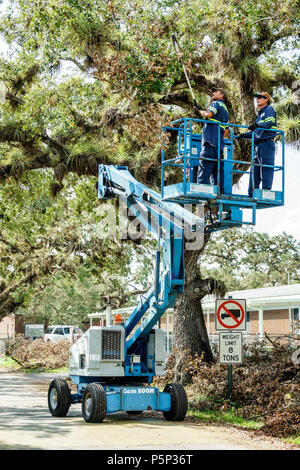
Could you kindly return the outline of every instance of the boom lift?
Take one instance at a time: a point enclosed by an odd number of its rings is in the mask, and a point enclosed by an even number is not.
[[[229,124],[230,138],[225,141],[226,150],[224,162],[220,158],[220,138],[219,143],[218,176],[216,184],[206,185],[195,183],[195,172],[199,161],[202,134],[193,132],[193,126],[205,121],[197,119],[182,119],[163,129],[164,132],[178,132],[178,153],[171,159],[165,160],[166,146],[162,146],[162,185],[160,194],[137,181],[125,166],[100,165],[98,173],[98,197],[105,200],[120,196],[125,201],[130,212],[157,240],[157,246],[153,285],[142,298],[125,324],[99,327],[92,326],[70,349],[70,378],[77,388],[77,392],[72,394],[66,381],[59,379],[51,382],[48,393],[48,407],[53,416],[66,416],[71,404],[81,403],[84,421],[93,423],[103,421],[106,414],[124,410],[131,414],[138,414],[146,410],[161,410],[167,420],[179,421],[184,419],[187,409],[187,399],[185,391],[181,384],[169,383],[162,393],[158,387],[150,387],[154,375],[164,375],[166,354],[165,349],[166,339],[165,332],[155,327],[166,310],[174,306],[177,296],[184,291],[185,268],[184,259],[185,240],[203,236],[205,231],[214,231],[249,223],[254,224],[256,209],[283,205],[284,183],[284,131],[277,131],[282,137],[282,163],[273,167],[275,171],[281,172],[281,189],[277,191],[254,190],[252,199],[245,195],[233,193],[233,172],[251,173],[254,167],[254,140],[252,132],[252,143],[250,171],[236,169],[235,164],[249,164],[249,162],[233,160],[234,127],[244,127]],[[166,166],[180,168],[183,173],[183,182],[165,186]],[[195,205],[202,210],[206,206],[216,214],[207,219],[195,209]],[[252,220],[248,222],[242,219],[244,208],[252,210]],[[220,173],[223,169],[225,183],[224,194],[220,193]]]

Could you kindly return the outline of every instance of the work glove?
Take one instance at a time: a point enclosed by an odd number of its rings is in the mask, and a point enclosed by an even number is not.
[[[254,122],[249,126],[248,125],[248,129],[251,131],[254,131],[258,126],[256,122]]]
[[[201,109],[195,100],[194,101],[194,111],[197,117],[198,116],[199,118],[199,112]]]

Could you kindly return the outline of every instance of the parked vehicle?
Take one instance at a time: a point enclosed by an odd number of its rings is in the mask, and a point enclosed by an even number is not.
[[[44,325],[42,324],[26,324],[25,327],[25,338],[29,339],[30,338],[35,339],[44,337]]]
[[[50,325],[47,329],[45,334],[44,335],[44,339],[45,341],[58,342],[67,339],[68,341],[72,341],[72,340],[76,341],[83,333],[81,329],[72,325]]]

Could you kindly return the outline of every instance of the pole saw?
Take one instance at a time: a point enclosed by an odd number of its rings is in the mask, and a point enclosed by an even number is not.
[[[186,79],[193,101],[194,105],[197,109],[200,109],[195,98],[195,96],[192,89],[186,70],[182,57],[178,42],[177,41],[176,36],[173,32],[172,36],[172,40],[175,51],[178,58],[179,59],[183,69]]]

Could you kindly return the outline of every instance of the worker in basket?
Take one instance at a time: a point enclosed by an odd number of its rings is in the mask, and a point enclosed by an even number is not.
[[[225,92],[221,89],[215,89],[212,93],[211,98],[211,102],[207,110],[200,110],[197,106],[195,109],[196,113],[200,114],[203,119],[211,121],[203,124],[202,141],[202,147],[197,176],[197,182],[204,184],[211,184],[211,178],[213,184],[217,184],[218,166],[218,154],[220,150],[220,157],[221,161],[220,166],[220,189],[222,194],[224,191],[224,167],[223,163],[224,155],[223,151],[224,147],[224,136],[229,117],[229,113],[224,101],[225,97]],[[220,130],[220,149],[218,148],[218,140],[219,128]],[[215,124],[217,123],[222,123],[219,125]]]
[[[253,173],[254,181],[254,188],[257,190],[262,182],[262,189],[271,190],[272,188],[274,172],[275,152],[275,144],[274,140],[276,133],[265,129],[272,129],[277,130],[277,119],[275,109],[270,105],[271,101],[271,96],[266,92],[254,93],[254,96],[257,99],[258,115],[255,121],[248,127],[249,131],[238,136],[238,139],[252,139],[252,132],[254,132],[254,156],[253,160],[254,164],[254,169]],[[248,195],[252,198],[252,189],[253,185],[252,180],[252,175],[251,173],[249,182]],[[262,165],[270,165],[267,167]]]

